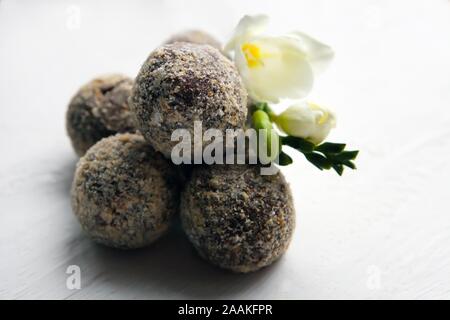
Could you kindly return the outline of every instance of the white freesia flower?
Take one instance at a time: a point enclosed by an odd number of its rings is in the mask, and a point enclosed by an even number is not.
[[[336,118],[333,112],[316,104],[308,102],[304,102],[304,103],[291,106],[279,115],[274,117],[274,121],[281,130],[292,136],[303,138],[315,144],[318,144],[325,140],[332,128],[336,127]]]
[[[257,16],[244,16],[239,23],[232,38],[225,47],[226,52],[233,53],[235,63],[243,79],[251,98],[257,101],[277,103],[281,98],[297,99],[305,97],[312,88],[314,76],[317,72],[323,70],[333,57],[333,52],[330,47],[300,32],[294,32],[281,36],[270,36],[262,34],[268,22],[268,17],[263,15]]]

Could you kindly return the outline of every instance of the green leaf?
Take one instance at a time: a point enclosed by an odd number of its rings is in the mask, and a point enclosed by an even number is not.
[[[305,139],[288,135],[280,137],[281,144],[289,146],[303,153],[306,159],[319,169],[322,170],[326,169],[327,170],[333,168],[339,175],[343,174],[345,166],[355,170],[356,168],[355,164],[350,160],[354,160],[357,156],[359,152],[358,150],[350,151],[345,151],[346,144],[342,143],[337,143],[325,142],[317,146]],[[279,162],[288,164],[292,163],[292,159],[287,155],[282,152],[280,154],[280,158]]]
[[[338,176],[342,176],[344,169],[343,165],[341,164],[333,164],[332,166],[335,171],[340,175]]]
[[[260,110],[266,112],[268,114],[274,113],[273,112],[272,110],[269,106],[267,102],[261,102],[254,105],[254,107],[256,110]]]
[[[287,145],[302,152],[303,153],[310,153],[314,151],[314,149],[315,145],[312,143],[302,138],[290,136],[286,136],[281,138],[281,140],[282,144]]]
[[[260,110],[264,111],[265,106],[267,106],[267,103],[265,102],[262,102],[255,104],[254,107],[256,110]]]
[[[360,151],[357,150],[353,151],[344,151],[336,155],[335,156],[336,159],[343,162],[343,161],[350,160],[354,160],[357,156],[359,152]]]
[[[338,143],[325,142],[325,143],[315,147],[315,151],[317,151],[321,152],[325,154],[336,154],[342,152],[345,148],[346,144]]]
[[[318,153],[306,153],[304,155],[309,162],[310,162],[320,169],[320,170],[325,169],[330,169],[332,165],[332,162],[328,159],[322,155]]]
[[[342,164],[352,169],[356,169],[356,167],[354,163],[352,161],[346,160],[347,161],[343,161]]]
[[[279,155],[278,164],[282,166],[284,166],[292,164],[293,162],[292,158],[288,155],[282,151],[280,151]]]

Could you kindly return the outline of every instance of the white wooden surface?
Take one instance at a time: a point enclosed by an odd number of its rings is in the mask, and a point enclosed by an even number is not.
[[[291,299],[364,298],[450,298],[450,41],[450,2],[446,0],[398,1],[279,1],[109,1],[23,1],[1,0],[0,8],[0,298],[31,299],[136,298],[153,299],[176,298],[283,298]],[[329,140],[348,142],[350,146],[360,149],[359,170],[338,177],[331,172],[320,172],[297,156],[296,164],[284,170],[293,189],[298,215],[298,224],[293,242],[287,254],[274,266],[250,275],[235,275],[213,268],[198,258],[180,231],[176,230],[150,248],[131,252],[117,251],[95,245],[83,235],[70,210],[69,190],[76,158],[65,135],[64,116],[67,102],[80,85],[98,74],[118,71],[134,76],[149,52],[173,32],[189,27],[204,28],[224,40],[243,13],[271,13],[274,31],[301,29],[332,45],[336,52],[334,64],[316,83],[312,99],[335,109],[339,116],[338,126]],[[71,264],[81,267],[81,290],[68,290],[66,270]]]

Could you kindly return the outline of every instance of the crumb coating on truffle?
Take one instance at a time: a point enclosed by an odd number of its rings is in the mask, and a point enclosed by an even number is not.
[[[195,169],[190,181],[182,194],[181,201],[181,216],[183,227],[188,237],[202,257],[216,265],[237,272],[246,272],[255,271],[270,264],[280,257],[286,250],[290,242],[295,225],[295,213],[290,189],[281,173],[264,176],[260,174],[260,167],[256,165],[218,165],[214,166],[205,166]]]
[[[165,44],[169,44],[177,42],[185,42],[197,44],[206,44],[211,46],[219,50],[222,50],[222,46],[220,42],[214,37],[208,33],[200,30],[189,30],[175,34],[166,41]]]
[[[81,156],[93,145],[102,138],[123,132],[135,132],[135,120],[134,115],[130,112],[128,104],[128,99],[130,95],[133,82],[130,78],[117,74],[115,75],[108,75],[94,79],[82,87],[75,95],[70,102],[66,115],[66,128],[76,153]]]
[[[170,156],[171,150],[179,141],[171,141],[171,135],[175,129],[187,129],[193,136],[194,121],[202,121],[203,132],[211,127],[220,130],[225,134],[225,129],[236,129],[243,128],[246,119],[247,111],[246,101],[247,93],[240,76],[234,65],[217,50],[208,45],[200,45],[180,42],[160,47],[153,51],[142,67],[135,81],[130,99],[130,106],[136,115],[138,128],[157,151],[161,152],[166,156]],[[210,142],[203,142],[205,146]],[[194,142],[192,138],[192,147]]]
[[[130,134],[126,133],[104,138],[89,149],[85,156],[80,159],[77,165],[71,193],[73,211],[80,222],[82,227],[95,241],[108,246],[125,249],[138,248],[148,245],[165,233],[169,226],[172,217],[178,209],[179,199],[179,191],[176,169],[159,153],[155,152],[139,134]]]

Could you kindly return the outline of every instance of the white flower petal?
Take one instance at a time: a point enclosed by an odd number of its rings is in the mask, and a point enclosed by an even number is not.
[[[268,16],[264,15],[257,15],[253,16],[245,15],[239,22],[234,32],[233,36],[230,40],[225,46],[224,51],[229,52],[235,50],[237,46],[238,48],[240,43],[244,42],[251,38],[260,34],[265,30],[268,24],[269,20]]]
[[[225,47],[225,51],[231,54],[245,84],[251,98],[256,101],[263,101],[277,103],[282,99],[300,99],[305,97],[310,91],[312,87],[315,73],[325,68],[334,55],[330,47],[300,32],[295,32],[285,36],[271,37],[262,35],[269,19],[264,15],[257,16],[246,16],[241,19],[235,30],[233,37]]]
[[[258,101],[264,101],[276,103],[282,98],[297,99],[305,97],[311,90],[313,83],[313,73],[309,62],[305,59],[305,55],[295,44],[291,39],[276,37],[264,37],[250,42],[260,49],[261,54],[260,65],[253,67],[249,67],[248,63],[241,49],[235,56],[237,66],[240,71],[250,95],[254,99]]]
[[[312,65],[315,72],[319,73],[324,71],[328,66],[332,60],[334,56],[334,52],[331,47],[317,40],[302,32],[295,31],[288,34],[287,36],[296,39],[300,49],[306,53],[308,59]]]

